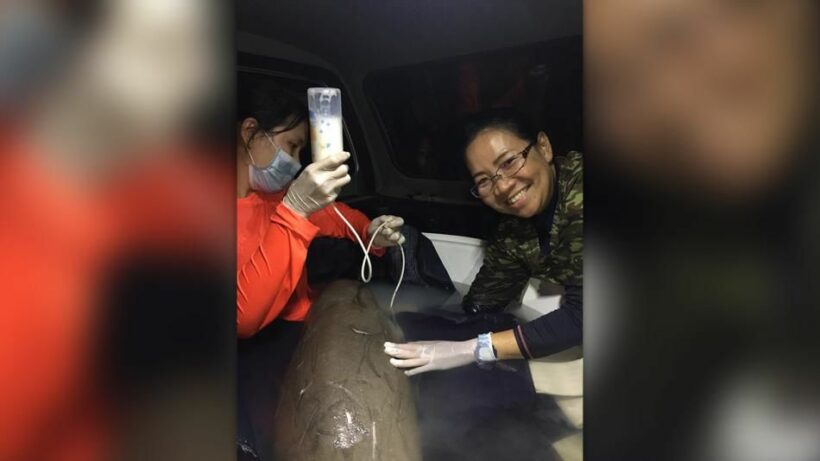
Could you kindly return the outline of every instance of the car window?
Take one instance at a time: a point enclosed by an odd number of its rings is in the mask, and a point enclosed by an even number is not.
[[[460,135],[464,118],[481,111],[493,108],[508,108],[517,110],[531,117],[535,125],[548,133],[557,153],[581,148],[581,41],[579,36],[511,49],[372,72],[365,79],[364,90],[379,118],[390,148],[392,160],[401,172],[411,177],[446,180],[464,180],[468,177],[462,157],[462,140]]]

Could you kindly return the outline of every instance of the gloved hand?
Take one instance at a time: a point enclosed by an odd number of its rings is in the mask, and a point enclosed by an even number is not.
[[[383,346],[385,353],[391,356],[390,363],[398,368],[413,368],[404,372],[409,376],[435,370],[444,370],[463,366],[475,362],[475,351],[478,339],[474,339],[458,342],[448,341],[422,341],[399,344],[387,342]]]
[[[383,223],[387,223],[379,232],[374,240],[373,245],[379,247],[389,247],[404,244],[405,238],[401,233],[401,227],[404,223],[403,219],[399,217],[388,215],[382,215],[372,220],[368,228],[368,237],[372,238],[374,233]]]
[[[348,167],[343,163],[349,158],[350,154],[346,152],[341,152],[308,165],[303,171],[291,184],[283,200],[284,204],[298,214],[306,218],[335,200],[343,186],[350,182],[351,178],[348,174]]]

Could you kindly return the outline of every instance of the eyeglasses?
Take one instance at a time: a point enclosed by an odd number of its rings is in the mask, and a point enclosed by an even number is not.
[[[532,142],[520,152],[510,157],[500,164],[495,174],[491,177],[484,177],[471,188],[470,192],[474,197],[479,198],[487,196],[499,180],[503,178],[509,178],[516,174],[523,168],[529,153],[535,142]]]

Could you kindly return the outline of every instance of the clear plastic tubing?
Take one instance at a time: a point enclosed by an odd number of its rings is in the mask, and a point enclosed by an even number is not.
[[[319,87],[307,89],[311,145],[313,162],[317,162],[329,156],[343,151],[343,123],[341,101],[341,92],[338,88]],[[357,231],[336,207],[332,205],[337,214],[349,228],[357,240],[364,254],[361,270],[361,278],[364,283],[368,283],[372,277],[372,264],[369,256],[369,252],[375,238],[386,224],[385,222],[375,230],[366,246],[359,236]],[[402,265],[399,279],[390,301],[390,307],[392,311],[396,295],[403,279],[405,266],[405,256],[403,248],[400,246]]]

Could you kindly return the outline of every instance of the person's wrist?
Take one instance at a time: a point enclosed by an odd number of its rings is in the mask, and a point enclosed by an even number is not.
[[[498,360],[497,355],[492,343],[492,333],[488,332],[489,333],[479,334],[476,339],[474,353],[477,364],[482,367],[491,367],[494,362]]]
[[[283,205],[289,209],[292,212],[306,219],[308,218],[309,214],[302,210],[298,207],[292,204],[287,194],[282,201]]]

